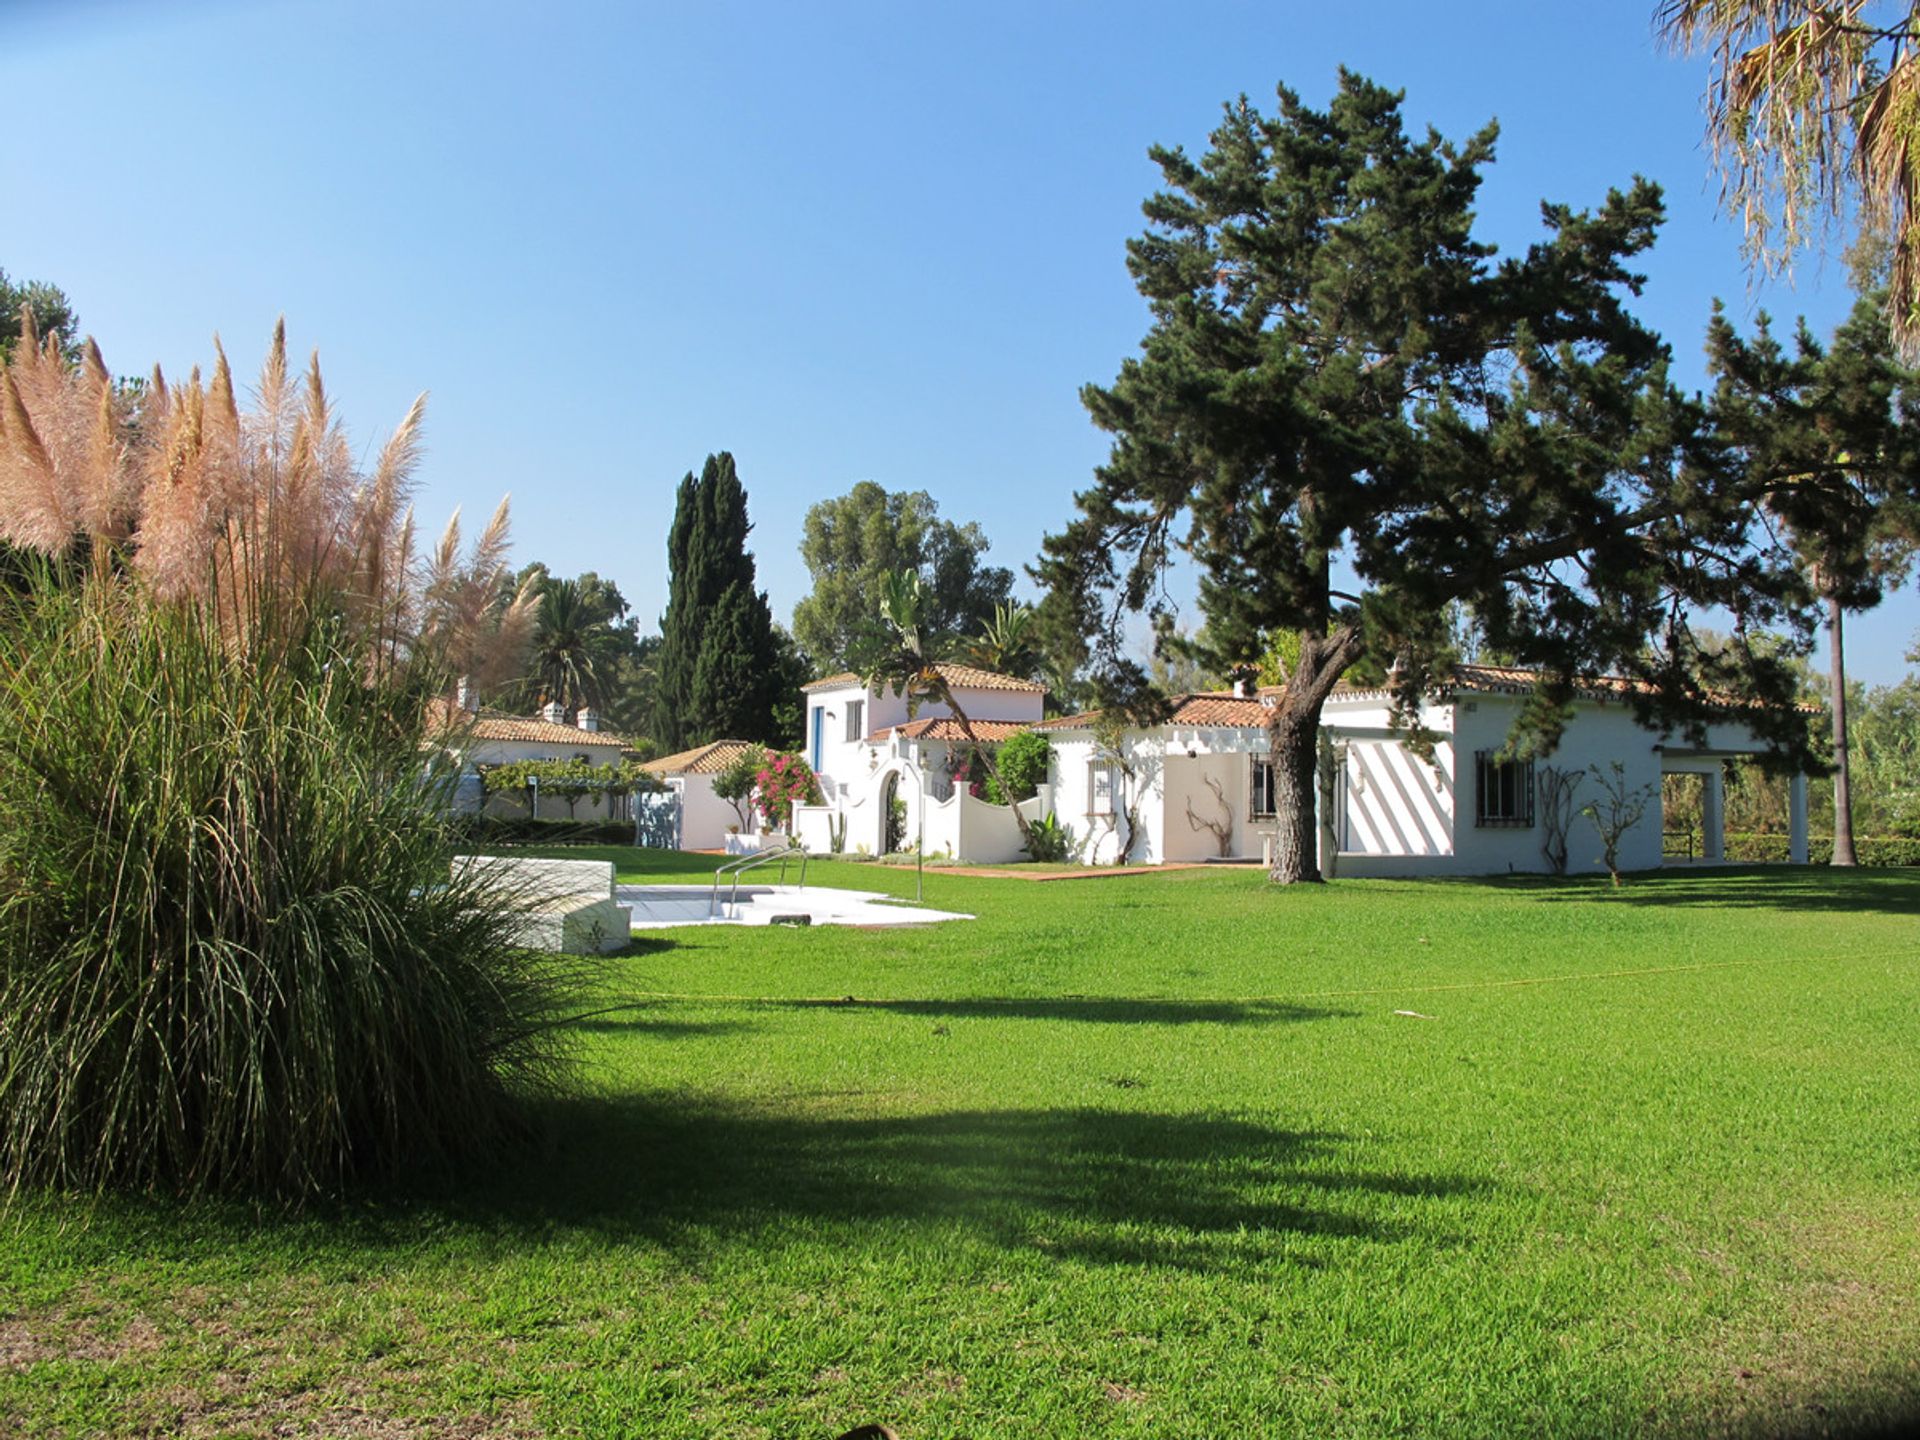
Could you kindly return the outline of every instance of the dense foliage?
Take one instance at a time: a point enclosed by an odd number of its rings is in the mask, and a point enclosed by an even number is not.
[[[862,481],[846,495],[816,503],[805,517],[800,549],[812,578],[812,590],[794,607],[794,638],[823,671],[858,667],[860,653],[877,628],[887,576],[900,571],[919,575],[925,596],[924,626],[930,643],[943,647],[987,631],[1008,599],[1013,577],[1008,570],[982,563],[990,544],[978,523],[959,525],[939,517],[937,502],[925,492],[890,492],[872,481]]]
[[[750,528],[746,496],[730,453],[708,456],[700,477],[688,473],[680,484],[668,540],[669,600],[661,625],[652,735],[669,752],[726,738],[764,741],[775,737],[774,710],[781,700],[784,671],[765,594],[755,589],[755,564],[746,544]]]
[[[1046,735],[1035,730],[1022,730],[1010,736],[999,744],[996,755],[998,776],[989,777],[985,798],[995,803],[1017,802],[1032,798],[1040,785],[1047,782],[1051,760],[1051,747]]]
[[[580,756],[567,759],[524,760],[481,766],[479,773],[487,795],[530,796],[535,791],[565,800],[572,818],[579,800],[621,794],[658,791],[662,784],[638,760],[596,765]]]

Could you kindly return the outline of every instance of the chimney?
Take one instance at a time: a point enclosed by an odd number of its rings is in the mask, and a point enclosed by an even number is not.
[[[601,729],[598,713],[589,707],[584,707],[578,712],[577,721],[579,729],[586,732],[597,732]]]
[[[540,713],[541,717],[552,723],[563,725],[567,723],[567,714],[563,705],[557,701],[552,701],[543,707]]]
[[[470,676],[463,675],[457,680],[455,701],[458,708],[468,714],[478,714],[478,696],[471,685]]]
[[[1249,698],[1249,682],[1243,674],[1236,677],[1233,682],[1233,694],[1235,698],[1242,699]]]

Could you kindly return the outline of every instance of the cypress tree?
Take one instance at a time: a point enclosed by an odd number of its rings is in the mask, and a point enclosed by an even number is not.
[[[770,744],[775,737],[772,719],[782,672],[775,659],[770,611],[764,597],[737,583],[728,586],[707,618],[694,671],[689,712],[689,745],[725,738],[745,738]]]
[[[654,736],[670,752],[722,738],[769,739],[773,698],[767,692],[779,670],[767,598],[754,588],[755,564],[745,545],[751,527],[747,517],[747,498],[729,452],[708,457],[699,478],[687,473],[677,490],[675,516],[668,536],[669,600],[662,621]]]

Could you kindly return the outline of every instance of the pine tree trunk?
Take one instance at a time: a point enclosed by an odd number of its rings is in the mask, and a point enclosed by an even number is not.
[[[1269,879],[1274,884],[1318,883],[1322,880],[1317,853],[1318,826],[1316,818],[1319,706],[1292,714],[1283,702],[1267,724],[1275,793],[1276,833]]]
[[[1830,679],[1832,698],[1832,738],[1835,763],[1834,782],[1834,831],[1831,865],[1849,867],[1857,865],[1852,822],[1850,787],[1850,762],[1847,726],[1846,686],[1843,647],[1843,608],[1838,595],[1828,595],[1828,617],[1830,652]]]

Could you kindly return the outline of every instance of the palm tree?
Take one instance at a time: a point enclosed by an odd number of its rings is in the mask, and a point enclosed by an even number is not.
[[[977,636],[965,642],[962,652],[969,663],[992,672],[1031,680],[1042,664],[1035,627],[1035,612],[1031,607],[1010,602],[1000,602]]]
[[[1920,219],[1914,207],[1920,183],[1920,116],[1912,102],[1920,77],[1920,0],[1657,0],[1654,28],[1669,46],[1684,53],[1709,53],[1712,66],[1707,92],[1708,136],[1723,180],[1722,201],[1744,223],[1749,254],[1770,271],[1783,271],[1794,252],[1834,222],[1857,214],[1863,233],[1885,233],[1895,244],[1889,312],[1895,339],[1908,356],[1920,346]]]
[[[541,588],[530,655],[530,671],[543,697],[570,710],[601,703],[620,650],[607,616],[589,601],[576,580],[548,578]]]
[[[975,753],[980,756],[1002,797],[1010,795],[991,753],[980,740],[942,672],[937,648],[924,629],[929,600],[918,572],[887,572],[882,582],[881,615],[889,642],[866,667],[865,682],[871,690],[885,689],[905,695],[911,716],[922,702],[931,701],[947,707]],[[1031,829],[1018,804],[1008,801],[1024,845],[1030,849]]]

